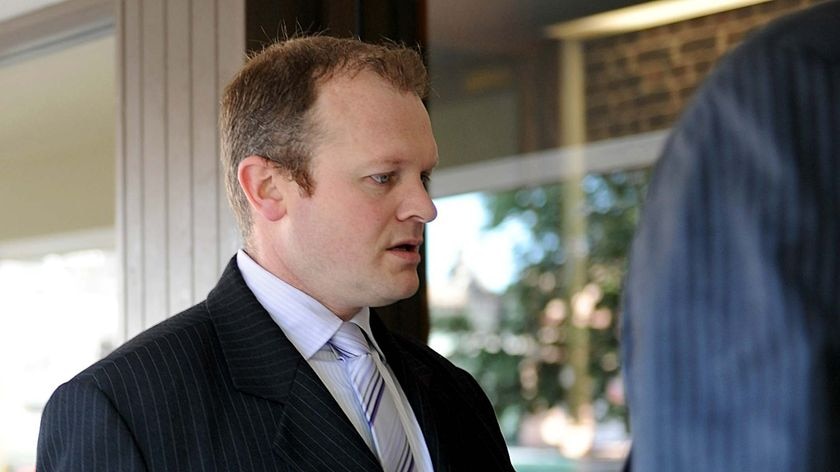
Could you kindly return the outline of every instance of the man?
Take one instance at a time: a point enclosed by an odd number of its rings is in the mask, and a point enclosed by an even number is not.
[[[725,58],[672,132],[656,170],[633,248],[624,301],[623,351],[633,439],[632,468],[638,471],[826,471],[840,468],[840,249],[840,2],[831,1],[773,23]]]
[[[175,471],[284,470],[354,471],[513,470],[489,401],[472,378],[424,346],[389,332],[369,307],[387,305],[416,293],[424,224],[434,219],[437,212],[425,188],[438,156],[428,116],[421,100],[427,89],[427,75],[417,52],[402,48],[367,45],[354,40],[308,36],[273,45],[251,59],[226,89],[222,104],[221,125],[228,194],[244,236],[245,248],[233,259],[206,301],[148,330],[59,388],[45,408],[38,448],[38,470],[171,470]]]

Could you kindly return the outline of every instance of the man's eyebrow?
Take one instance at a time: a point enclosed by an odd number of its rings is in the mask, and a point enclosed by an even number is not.
[[[377,164],[384,164],[388,165],[401,166],[413,163],[411,159],[396,157],[388,157],[386,158],[373,160],[372,163]],[[438,166],[440,161],[439,159],[435,159],[434,163],[427,169],[430,171]]]

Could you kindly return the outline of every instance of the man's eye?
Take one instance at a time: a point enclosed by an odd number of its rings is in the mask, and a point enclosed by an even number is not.
[[[431,179],[431,175],[425,173],[421,175],[421,180],[424,187],[428,190]]]
[[[388,183],[391,179],[392,176],[389,174],[376,174],[378,175],[373,175],[369,177],[379,184],[384,184]]]

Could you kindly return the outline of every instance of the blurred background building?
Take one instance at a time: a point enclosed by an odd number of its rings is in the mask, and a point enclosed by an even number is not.
[[[40,411],[53,388],[136,333],[204,297],[239,242],[220,181],[216,120],[218,93],[250,51],[295,28],[375,41],[388,38],[420,46],[433,78],[428,104],[442,159],[431,188],[441,216],[428,227],[423,289],[390,320],[395,328],[422,339],[477,377],[493,402],[518,470],[619,470],[630,440],[615,333],[620,319],[619,299],[626,255],[652,165],[670,127],[716,61],[753,29],[816,0],[457,0],[4,0],[0,7],[0,471],[32,471]]]

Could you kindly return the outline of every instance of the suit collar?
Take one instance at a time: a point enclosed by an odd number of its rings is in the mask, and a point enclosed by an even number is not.
[[[279,278],[258,264],[243,249],[236,254],[237,266],[247,286],[261,305],[268,313],[303,357],[308,360],[328,342],[343,322],[324,305],[307,294]]]
[[[317,375],[292,344],[247,287],[234,259],[228,265],[215,288],[208,295],[206,306],[218,336],[223,359],[235,388],[240,392],[277,403],[280,409],[277,434],[273,441],[275,451],[291,464],[312,464],[312,470],[337,470],[382,471],[377,460]]]
[[[377,460],[317,375],[249,290],[233,258],[223,273],[217,285],[208,295],[206,306],[216,331],[231,381],[238,391],[283,405],[277,435],[274,439],[275,450],[288,461],[297,464],[313,464],[313,470],[381,470]],[[372,333],[407,397],[425,438],[435,470],[446,470],[447,459],[440,445],[435,416],[446,414],[435,410],[437,405],[446,404],[435,394],[449,389],[435,387],[435,372],[412,349],[406,348],[412,341],[396,339],[375,312],[371,309],[370,324]],[[341,467],[331,467],[325,462],[341,460]],[[341,457],[334,457],[329,451],[342,450]]]
[[[273,401],[283,401],[287,396],[298,370],[305,365],[305,361],[249,290],[233,259],[228,265],[215,288],[208,295],[206,305],[220,342],[224,358],[234,385],[238,390]]]

